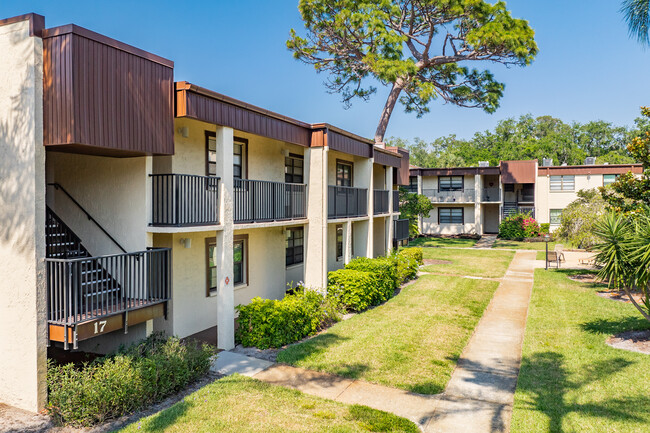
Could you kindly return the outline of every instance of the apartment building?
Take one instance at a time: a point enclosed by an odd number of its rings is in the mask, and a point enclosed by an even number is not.
[[[544,160],[544,166],[539,166],[537,160],[512,161],[501,161],[498,166],[489,166],[485,162],[476,167],[430,168],[411,167],[408,190],[425,195],[433,202],[434,208],[428,218],[421,218],[419,222],[421,233],[434,235],[457,234],[484,234],[497,233],[500,221],[509,215],[519,212],[530,213],[540,223],[550,223],[551,231],[558,227],[563,209],[577,198],[577,191],[610,185],[621,174],[629,172],[639,175],[643,172],[642,164],[612,164],[596,165],[593,158],[588,158],[582,166],[554,166],[551,160]]]
[[[174,62],[75,25],[46,29],[43,16],[29,14],[0,21],[0,190],[0,276],[2,280],[0,310],[0,402],[34,411],[43,407],[46,396],[45,378],[47,347],[103,353],[156,331],[213,342],[223,349],[233,348],[237,306],[257,297],[281,299],[287,288],[301,282],[312,287],[325,287],[328,272],[342,267],[354,257],[387,255],[395,242],[408,235],[408,221],[398,220],[397,187],[409,182],[408,151],[375,146],[373,142],[325,123],[311,124],[277,114],[187,82],[174,80]]]

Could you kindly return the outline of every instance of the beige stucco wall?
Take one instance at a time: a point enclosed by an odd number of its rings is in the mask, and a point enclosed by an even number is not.
[[[373,190],[386,190],[391,189],[388,180],[388,172],[391,171],[391,173],[393,168],[374,163],[373,166]]]
[[[431,212],[429,217],[422,220],[423,234],[451,234],[476,233],[475,216],[475,208],[473,204],[458,206],[457,205],[451,206],[447,205],[439,206],[435,206]],[[462,207],[464,210],[464,224],[438,224],[438,207]]]
[[[31,411],[42,410],[46,400],[46,323],[45,233],[45,155],[43,144],[42,40],[29,36],[29,21],[0,26],[0,111],[0,281],[0,375],[0,402]]]
[[[345,265],[345,256],[337,259],[336,254],[336,228],[337,224],[328,224],[327,231],[327,272],[335,271],[344,267]],[[349,223],[342,224],[343,228],[343,234],[344,256],[345,254],[345,247],[348,241],[347,236],[346,230]]]
[[[329,158],[329,150],[325,147],[315,147],[306,150],[305,154],[306,178],[308,185],[307,202],[308,200],[307,213],[309,221],[305,235],[305,284],[310,287],[321,288],[327,285],[327,274],[331,261],[332,248],[330,230],[327,217],[327,194]]]
[[[423,193],[427,190],[438,189],[438,176],[421,176],[422,185]],[[463,175],[463,184],[465,189],[475,189],[475,175]]]
[[[595,174],[593,175],[575,175],[575,191],[550,191],[550,176],[538,176],[536,184],[536,198],[535,209],[537,221],[541,223],[550,223],[550,209],[563,209],[569,204],[577,199],[577,191],[581,190],[597,188],[603,185],[603,174]]]
[[[386,252],[386,247],[387,225],[386,221],[389,219],[385,217],[380,217],[378,218],[374,218],[373,227],[373,235],[374,239],[373,248],[373,257],[385,256]]]

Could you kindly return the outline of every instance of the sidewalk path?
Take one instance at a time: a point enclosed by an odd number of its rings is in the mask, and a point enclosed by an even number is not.
[[[508,432],[521,358],[521,352],[529,302],[533,284],[536,251],[519,251],[516,254],[495,294],[459,360],[445,391],[436,405],[434,415],[425,427],[425,431],[439,433],[472,432],[478,433]]]
[[[497,235],[482,235],[480,239],[477,242],[472,248],[484,249],[488,248],[492,248],[497,238]]]

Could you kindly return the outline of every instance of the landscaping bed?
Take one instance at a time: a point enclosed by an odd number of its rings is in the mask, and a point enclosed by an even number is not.
[[[318,335],[302,343],[289,346],[278,354],[278,361],[309,369],[327,372],[354,379],[359,379],[422,394],[436,394],[443,391],[459,357],[497,287],[498,282],[442,276],[423,275],[414,282],[402,288],[400,295],[379,306],[335,325]]]
[[[409,246],[430,247],[444,247],[467,248],[473,247],[480,238],[479,235],[464,234],[462,235],[432,235],[420,236],[409,241]]]
[[[650,430],[650,397],[646,388],[650,380],[650,355],[610,347],[606,342],[610,337],[629,331],[642,331],[650,329],[650,324],[641,317],[632,305],[621,302],[612,302],[597,295],[601,285],[573,281],[566,277],[585,273],[571,270],[536,271],[523,348],[523,358],[515,398],[511,432],[551,432],[572,431],[641,433]]]
[[[435,264],[426,265],[421,268],[421,271],[438,274],[447,274],[493,278],[500,278],[504,276],[507,269],[514,256],[514,252],[510,251],[497,251],[473,249],[423,249],[425,264],[430,260],[436,260]]]
[[[244,432],[277,433],[294,432],[392,432],[415,433],[419,431],[418,427],[412,422],[400,417],[359,405],[348,405],[304,394],[298,391],[268,384],[238,375],[234,375],[220,379],[197,391],[166,410],[133,423],[120,431],[124,433],[159,432],[164,431],[169,433],[204,432],[237,433]]]

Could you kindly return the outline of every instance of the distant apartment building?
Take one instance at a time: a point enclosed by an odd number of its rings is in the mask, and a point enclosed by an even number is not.
[[[408,151],[375,146],[373,142],[325,123],[309,124],[237,100],[187,82],[174,82],[174,62],[74,25],[46,29],[41,15],[29,14],[0,21],[0,232],[0,402],[35,411],[44,406],[47,347],[103,353],[156,331],[213,342],[225,350],[234,347],[235,307],[257,297],[278,299],[299,282],[314,287],[326,286],[328,272],[343,267],[352,257],[385,255],[408,230],[408,221],[398,219],[398,186],[409,182]]]
[[[419,219],[420,233],[433,235],[458,234],[486,234],[497,233],[500,221],[507,216],[518,212],[529,213],[540,223],[549,223],[551,231],[558,227],[563,209],[577,198],[577,191],[610,185],[621,174],[629,172],[639,175],[644,171],[641,164],[611,164],[595,165],[593,158],[588,158],[584,166],[553,166],[552,161],[545,160],[546,165],[539,166],[537,160],[514,161],[503,161],[497,166],[490,166],[485,162],[476,167],[430,168],[411,167],[408,190],[425,195],[434,204],[434,208],[428,217]]]

